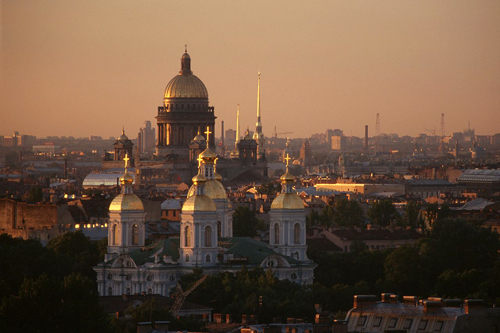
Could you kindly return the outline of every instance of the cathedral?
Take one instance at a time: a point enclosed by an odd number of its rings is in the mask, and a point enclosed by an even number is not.
[[[133,158],[136,169],[135,185],[139,186],[150,183],[152,179],[162,183],[176,182],[183,181],[188,183],[197,172],[197,158],[200,152],[209,146],[214,152],[216,146],[215,135],[208,137],[204,131],[208,128],[208,132],[215,133],[215,108],[210,105],[208,91],[204,84],[197,76],[193,74],[190,55],[185,51],[181,58],[180,72],[168,82],[164,91],[163,102],[158,108],[156,119],[157,123],[157,142],[154,156],[150,159],[142,159],[137,156]],[[267,180],[267,166],[264,147],[265,138],[262,132],[262,126],[260,118],[260,72],[259,77],[257,104],[257,120],[255,137],[247,136],[243,138],[236,138],[239,142],[235,158],[227,158],[219,156],[218,166],[220,174],[229,182],[262,181]]]
[[[120,178],[121,192],[112,202],[109,207],[110,215],[108,226],[108,245],[105,260],[93,269],[97,272],[98,291],[100,295],[115,295],[144,293],[168,296],[174,291],[178,280],[183,274],[191,273],[194,268],[201,268],[205,274],[216,274],[222,272],[236,272],[245,267],[250,269],[257,267],[272,271],[277,278],[290,280],[300,284],[312,284],[314,276],[313,270],[317,266],[306,256],[306,216],[303,202],[291,188],[295,178],[287,170],[281,178],[282,192],[272,203],[270,213],[269,244],[247,237],[233,237],[232,218],[233,211],[221,182],[222,177],[217,173],[216,166],[217,155],[208,147],[197,157],[198,173],[192,178],[193,184],[182,207],[180,224],[181,230],[180,237],[166,239],[145,247],[145,214],[142,202],[133,192],[132,182],[133,178],[127,171],[129,158],[125,156],[125,174]],[[212,133],[207,129],[207,138]]]

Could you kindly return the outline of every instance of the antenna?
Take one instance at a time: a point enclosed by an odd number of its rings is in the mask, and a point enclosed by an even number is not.
[[[381,135],[380,134],[380,115],[378,112],[376,115],[376,122],[375,131],[377,136]]]
[[[441,134],[443,138],[445,135],[445,118],[444,118],[445,116],[443,112],[441,115]]]

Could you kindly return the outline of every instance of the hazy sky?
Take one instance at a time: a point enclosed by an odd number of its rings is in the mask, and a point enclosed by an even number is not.
[[[363,135],[366,124],[374,134],[376,113],[380,113],[381,132],[415,135],[429,129],[441,132],[441,113],[445,113],[446,134],[466,128],[469,120],[478,135],[500,133],[500,1],[496,0],[421,0],[269,1],[257,1],[81,0],[1,0],[1,17],[2,87],[0,135],[10,135],[14,130],[33,135],[118,136],[123,125],[130,136],[134,138],[146,119],[155,122],[157,107],[161,105],[165,86],[180,70],[180,59],[186,43],[192,60],[192,70],[205,84],[217,117],[216,136],[220,136],[220,121],[224,120],[226,129],[235,128],[237,103],[240,103],[241,128],[255,128],[257,82],[257,72],[261,71],[261,107],[264,134],[270,137],[276,125],[278,132],[294,132],[290,137],[304,137],[338,127],[348,135]]]

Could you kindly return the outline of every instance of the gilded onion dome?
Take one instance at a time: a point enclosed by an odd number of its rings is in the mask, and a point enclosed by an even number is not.
[[[120,179],[121,189],[121,193],[114,198],[109,207],[109,211],[144,211],[144,207],[142,202],[140,198],[133,193],[132,186],[134,179],[128,172],[127,169],[129,159],[127,154],[125,157],[125,173]]]
[[[191,60],[189,55],[186,51],[181,58],[181,69],[178,75],[171,79],[165,88],[164,99],[177,98],[208,98],[208,92],[203,82],[196,76],[192,74],[190,63],[191,65]]]
[[[117,141],[125,142],[129,140],[127,136],[125,134],[124,128],[122,129],[122,133],[118,138],[117,136]]]
[[[295,180],[293,176],[289,171],[288,164],[290,159],[288,153],[286,157],[286,170],[285,174],[280,177],[282,185],[282,193],[274,199],[271,205],[271,209],[278,209],[291,210],[304,209],[304,204],[301,198],[297,194],[293,192],[292,186]]]
[[[201,174],[197,174],[197,175],[193,177],[193,186],[195,193],[187,199],[184,203],[182,208],[182,212],[215,212],[216,208],[215,204],[211,198],[204,194],[204,189],[207,181],[206,177]]]

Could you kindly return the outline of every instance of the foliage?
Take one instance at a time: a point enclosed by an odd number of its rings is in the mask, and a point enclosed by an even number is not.
[[[43,274],[36,278],[26,278],[20,288],[18,295],[11,295],[3,298],[0,308],[0,327],[7,332],[109,332],[110,328],[107,315],[99,303],[97,292],[93,285],[93,281],[86,277],[76,274],[72,274],[66,277],[62,281],[56,277]]]
[[[336,225],[341,226],[350,227],[361,226],[363,222],[364,217],[363,210],[357,201],[351,201],[346,198],[342,198],[335,201],[333,209],[334,210],[333,217],[333,221]]]
[[[392,202],[388,200],[382,200],[377,202],[373,203],[372,207],[368,210],[368,216],[372,222],[372,223],[383,227],[390,226],[395,222],[399,222],[400,216]]]
[[[28,198],[28,202],[33,203],[41,202],[43,199],[43,195],[42,188],[38,186],[35,186],[30,189]]]
[[[406,226],[413,227],[411,228],[419,227],[419,222],[420,204],[416,201],[411,200],[407,202],[404,212],[404,217],[402,220],[402,225],[406,227]]]
[[[257,193],[260,194],[270,195],[274,195],[279,192],[281,192],[281,184],[277,184],[277,185],[271,182],[269,182],[264,184],[263,184],[257,188]]]
[[[255,212],[244,206],[239,206],[233,214],[233,233],[235,237],[253,237],[257,235],[258,228],[262,228],[262,224],[257,217]]]

